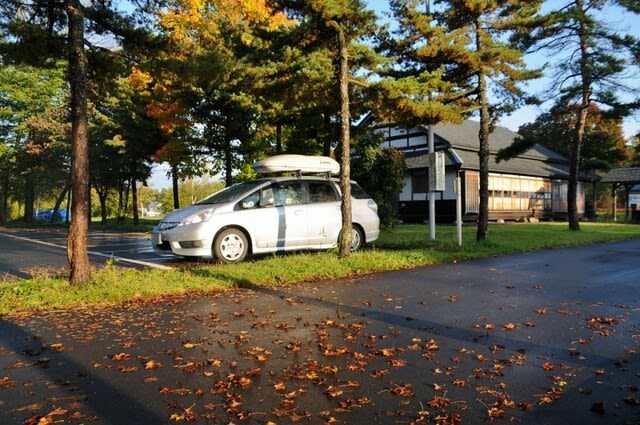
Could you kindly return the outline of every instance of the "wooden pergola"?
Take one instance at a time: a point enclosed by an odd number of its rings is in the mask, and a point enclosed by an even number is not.
[[[626,197],[625,204],[625,220],[628,221],[630,212],[629,197],[632,188],[636,185],[640,184],[640,167],[633,167],[631,168],[616,168],[611,170],[602,178],[601,183],[612,184],[613,205],[612,210],[614,221],[616,217],[616,197],[617,189],[621,187],[625,187],[625,193]]]

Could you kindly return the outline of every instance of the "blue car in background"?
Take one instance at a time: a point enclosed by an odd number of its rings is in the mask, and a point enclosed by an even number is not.
[[[44,209],[39,211],[36,215],[36,220],[48,221],[52,221],[52,216],[54,212],[53,207],[48,209]],[[69,214],[66,208],[60,208],[57,213],[53,221],[66,221]]]

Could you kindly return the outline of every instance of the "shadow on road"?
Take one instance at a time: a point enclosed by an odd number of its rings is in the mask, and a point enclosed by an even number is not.
[[[98,375],[98,369],[91,370],[74,360],[70,354],[55,350],[55,341],[30,332],[13,322],[0,318],[0,351],[4,362],[11,361],[1,365],[3,369],[22,368],[31,368],[25,374],[25,382],[14,382],[15,387],[23,384],[25,397],[18,400],[10,400],[3,406],[2,423],[28,423],[29,418],[45,417],[54,412],[53,419],[61,419],[55,416],[56,408],[66,405],[71,407],[66,411],[69,415],[82,410],[84,420],[99,420],[99,424],[158,424],[166,422],[166,418],[147,408],[128,393],[116,387]],[[30,423],[41,423],[36,420]]]

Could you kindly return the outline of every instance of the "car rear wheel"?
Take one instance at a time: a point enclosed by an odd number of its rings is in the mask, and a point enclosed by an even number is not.
[[[356,225],[352,225],[351,249],[352,252],[361,249],[365,242],[365,240],[363,232],[360,227]]]
[[[224,230],[218,234],[213,243],[213,253],[215,258],[219,261],[226,263],[235,263],[243,261],[247,255],[249,250],[249,246],[247,238],[241,230],[234,228],[230,228]]]

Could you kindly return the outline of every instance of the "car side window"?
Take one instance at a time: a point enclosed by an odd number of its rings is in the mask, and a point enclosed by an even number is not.
[[[258,207],[260,203],[260,191],[256,191],[242,199],[239,203],[239,209],[253,209]]]
[[[275,206],[283,206],[296,205],[306,203],[308,198],[307,193],[303,185],[300,181],[291,181],[287,182],[281,182],[275,185],[274,192]]]
[[[262,190],[260,202],[260,206],[263,207],[272,207],[275,205],[275,201],[274,190],[273,186],[270,186],[263,189]]]
[[[337,195],[335,190],[329,182],[321,181],[316,182],[309,182],[309,192],[311,196],[311,202],[328,202],[337,201]]]

